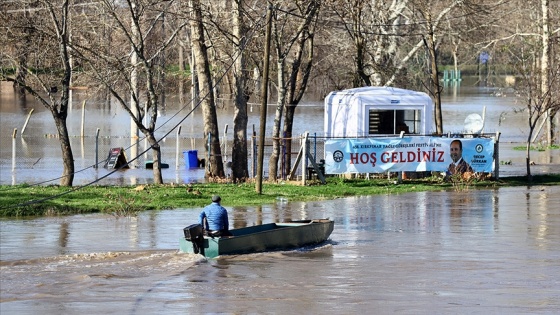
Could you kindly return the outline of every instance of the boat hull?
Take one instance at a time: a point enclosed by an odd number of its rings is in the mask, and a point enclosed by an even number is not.
[[[272,223],[237,229],[230,230],[232,236],[215,238],[205,236],[200,241],[198,245],[185,238],[180,238],[180,251],[187,253],[199,253],[210,258],[222,255],[244,254],[277,250],[283,250],[319,244],[327,240],[334,228],[334,222],[326,219],[312,220],[294,221],[283,223]]]

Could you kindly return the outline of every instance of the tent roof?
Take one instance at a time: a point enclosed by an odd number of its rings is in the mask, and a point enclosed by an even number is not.
[[[431,103],[433,101],[431,99],[426,93],[404,89],[392,87],[386,87],[371,86],[367,87],[363,87],[330,92],[333,94],[340,96],[349,96],[358,97],[365,101],[365,100],[372,99],[370,100],[384,98],[394,96],[398,97],[401,100],[406,100],[410,101],[415,99],[418,101],[426,101]]]

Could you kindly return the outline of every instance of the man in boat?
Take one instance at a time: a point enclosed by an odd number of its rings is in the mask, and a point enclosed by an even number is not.
[[[212,203],[204,208],[200,214],[199,219],[202,226],[206,235],[215,237],[226,236],[230,236],[229,227],[229,223],[227,211],[220,203],[222,198],[218,195],[214,195],[212,198]]]
[[[450,154],[452,161],[450,164],[446,173],[446,177],[452,176],[458,174],[464,179],[469,179],[474,172],[471,166],[463,159],[462,154],[463,149],[461,140],[455,139],[450,144]]]

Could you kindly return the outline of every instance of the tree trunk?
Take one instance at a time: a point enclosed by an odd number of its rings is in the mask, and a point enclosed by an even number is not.
[[[527,178],[530,183],[532,178],[531,171],[531,165],[530,152],[530,148],[531,144],[530,140],[528,140],[526,146],[526,164]]]
[[[159,106],[159,100],[154,82],[155,76],[149,63],[143,62],[146,78],[146,82],[149,101],[144,108],[146,117],[149,117],[148,126],[143,132],[147,139],[152,149],[154,184],[163,184],[163,180],[161,170],[161,148],[154,134],[155,129],[156,131],[157,114]]]
[[[284,108],[284,105],[286,97],[286,89],[284,76],[285,70],[285,55],[284,48],[281,41],[282,36],[279,32],[276,19],[273,19],[272,28],[272,33],[274,37],[274,46],[276,51],[277,61],[277,76],[278,80],[277,85],[277,100],[274,119],[272,129],[272,150],[269,159],[269,180],[274,181],[278,179],[278,164],[280,159],[281,149],[281,144],[280,140],[281,136],[281,125]]]
[[[279,44],[280,40],[277,40],[278,68],[279,88],[277,108],[274,125],[273,138],[273,153],[271,156],[269,165],[270,173],[270,179],[277,179],[277,174],[278,162],[281,156],[281,142],[284,138],[286,159],[284,165],[284,170],[288,173],[291,169],[293,121],[296,107],[301,100],[306,89],[313,62],[313,49],[314,33],[316,20],[320,6],[320,2],[316,1],[310,1],[302,12],[305,12],[305,20],[301,22],[298,28],[297,36],[292,40],[294,44],[292,49],[283,53]],[[282,137],[280,135],[280,125],[282,122],[282,112],[284,112],[284,124]],[[287,67],[285,57],[289,53],[291,57]],[[287,81],[285,78],[285,71],[289,66],[289,71],[287,75]]]
[[[428,41],[428,49],[430,57],[431,81],[430,87],[431,93],[434,99],[435,117],[435,121],[436,131],[438,135],[443,135],[443,123],[441,105],[441,86],[440,86],[438,69],[437,60],[437,53],[436,48],[435,37],[433,28],[430,23],[430,33],[427,37]]]
[[[286,106],[283,132],[286,139],[285,144],[286,142],[285,148],[287,156],[285,166],[286,170],[290,171],[292,166],[291,163],[292,151],[293,133],[292,135],[293,129],[293,122],[295,111],[297,105],[290,104]],[[306,158],[305,156],[301,158]]]
[[[67,127],[66,122],[66,114],[61,115],[53,112],[53,114],[59,138],[59,144],[60,142],[63,164],[63,172],[60,181],[60,186],[72,186],[73,182],[75,169],[74,162],[73,154],[70,141]]]
[[[204,97],[201,103],[202,107],[204,127],[204,139],[206,147],[206,156],[208,156],[205,175],[206,178],[217,177],[224,177],[224,171],[220,145],[219,134],[213,89],[211,79],[210,67],[208,59],[207,48],[205,44],[205,39],[201,8],[199,0],[192,0],[193,14],[193,20],[191,21],[192,39],[192,47],[198,75],[200,91],[200,95]]]
[[[21,53],[18,59],[18,66],[16,69],[16,79],[14,82],[14,87],[16,98],[20,104],[25,104],[26,98],[25,88],[24,88],[26,80],[27,70],[26,72],[27,66],[27,53]]]
[[[67,128],[67,119],[70,96],[70,87],[72,75],[72,67],[70,61],[69,45],[70,39],[70,33],[68,29],[69,11],[68,9],[69,5],[69,1],[64,1],[62,7],[61,28],[57,29],[59,50],[62,61],[62,65],[64,70],[60,81],[61,85],[61,91],[60,104],[51,103],[50,108],[52,114],[58,131],[62,154],[63,162],[63,176],[60,182],[61,186],[72,186],[74,175],[74,160]],[[53,13],[51,14],[53,21],[57,21]]]
[[[549,84],[550,80],[549,62],[550,54],[550,42],[549,19],[549,0],[541,0],[542,20],[542,44],[541,67],[541,94],[545,99],[543,102],[546,108],[548,108],[544,116],[546,123],[546,137],[547,145],[552,145],[553,143],[552,117],[550,108],[548,105],[550,102]]]
[[[526,147],[526,164],[527,178],[529,182],[532,180],[531,169],[530,148],[531,146],[531,140],[540,116],[534,110],[531,105],[531,101],[529,99],[528,106],[528,110],[529,116],[528,120],[529,130],[527,138]],[[535,117],[535,113],[537,114]]]
[[[365,40],[362,36],[357,36],[355,40],[356,52],[356,69],[357,77],[355,78],[354,87],[371,86],[371,82],[370,77],[366,74],[364,62],[366,57],[366,53]]]
[[[272,138],[272,150],[269,161],[269,180],[274,181],[278,178],[278,165],[281,153],[281,125],[284,108],[284,104],[286,99],[286,92],[284,76],[285,66],[284,59],[279,59],[277,63],[278,79],[278,97],[273,125]],[[277,49],[277,53],[280,55],[281,51]]]
[[[153,132],[149,132],[146,136],[149,143],[152,149],[153,172],[154,184],[163,184],[164,182],[162,177],[161,166],[161,148],[159,144],[154,136]]]
[[[232,149],[232,181],[239,182],[245,181],[248,177],[247,131],[248,118],[247,113],[247,105],[249,94],[247,88],[248,75],[246,69],[247,65],[244,50],[246,42],[242,9],[243,9],[243,0],[234,0],[232,3],[233,20],[234,52],[234,56],[238,56],[234,63],[233,72],[233,81],[235,100],[235,105],[233,121],[234,121],[234,135]]]

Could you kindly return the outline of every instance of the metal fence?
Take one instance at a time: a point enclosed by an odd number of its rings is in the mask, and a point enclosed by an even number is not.
[[[32,136],[13,136],[1,138],[0,166],[3,176],[10,173],[29,172],[31,175],[40,174],[40,170],[49,170],[41,177],[50,176],[54,177],[62,171],[62,163],[59,140],[56,136],[46,135],[42,137]],[[152,159],[152,153],[146,140],[141,139],[132,141],[131,137],[113,137],[96,134],[92,136],[74,136],[70,138],[73,151],[76,172],[90,168],[104,168],[111,148],[123,148],[132,169],[148,169]],[[204,140],[200,138],[181,137],[178,132],[174,137],[167,137],[160,142],[161,152],[161,163],[167,164],[168,168],[177,172],[192,168],[193,164],[189,162],[190,154],[194,153],[198,159],[208,160]],[[316,175],[312,168],[312,163],[306,163],[307,170],[303,172],[304,162],[297,163],[297,156],[302,148],[304,135],[292,139],[292,152],[286,152],[286,139],[280,139],[281,151],[278,168],[278,179],[287,179],[292,170],[301,179],[302,173],[309,177]],[[313,135],[309,135],[308,152],[314,162],[321,165],[325,156],[325,144],[326,138]],[[257,137],[251,137],[248,146],[248,168],[250,177],[256,177],[257,161]],[[222,157],[225,165],[226,177],[232,175],[229,166],[231,159],[232,140],[222,138]],[[265,139],[263,177],[268,178],[268,164],[272,151],[272,138]],[[178,182],[204,180],[204,169],[196,174],[189,175],[189,179],[182,179],[177,176],[173,179]],[[499,134],[476,135],[486,137],[494,137],[496,141],[494,161],[499,161]],[[495,163],[495,177],[499,179],[499,163]],[[34,182],[52,179],[37,177]],[[291,170],[287,168],[287,159],[291,160]],[[7,184],[7,180],[2,178],[1,184]],[[446,137],[456,137],[459,135],[446,135]],[[152,172],[142,176],[150,177]],[[26,179],[35,177],[27,175]],[[369,176],[382,174],[366,174]],[[12,184],[18,183],[12,180]]]
[[[52,178],[41,178],[49,175],[38,175],[42,173],[51,174],[53,178],[63,170],[59,138],[55,135],[33,136],[13,134],[10,138],[6,137],[1,138],[0,167],[2,174],[30,172],[29,179],[35,173],[35,183]],[[74,163],[76,172],[86,169],[104,168],[112,148],[123,148],[125,156],[131,168],[140,169],[148,169],[152,160],[152,153],[146,140],[142,139],[138,140],[127,137],[106,136],[98,133],[95,135],[83,136],[71,136],[70,140],[74,157]],[[167,165],[169,169],[179,171],[192,168],[192,164],[189,160],[195,153],[198,160],[207,159],[204,140],[200,138],[182,137],[177,133],[174,137],[167,137],[160,142],[161,152],[161,162]],[[297,152],[285,152],[285,140],[281,138],[281,154],[278,174],[286,178],[291,170],[284,169],[286,159],[290,158],[292,167],[302,144],[299,137],[293,140],[293,149]],[[248,153],[248,167],[250,177],[256,177],[257,153],[258,138],[250,138]],[[323,159],[324,151],[324,140],[311,136],[310,153],[318,160]],[[225,165],[229,165],[231,158],[232,139],[221,139],[222,147],[222,157]],[[265,139],[263,176],[268,178],[268,161],[272,151],[272,139]],[[295,170],[297,174],[302,174],[301,165]],[[226,166],[226,176],[230,176],[231,170]],[[203,178],[203,172],[199,172],[198,176]],[[7,184],[6,180],[2,178],[2,184]]]

